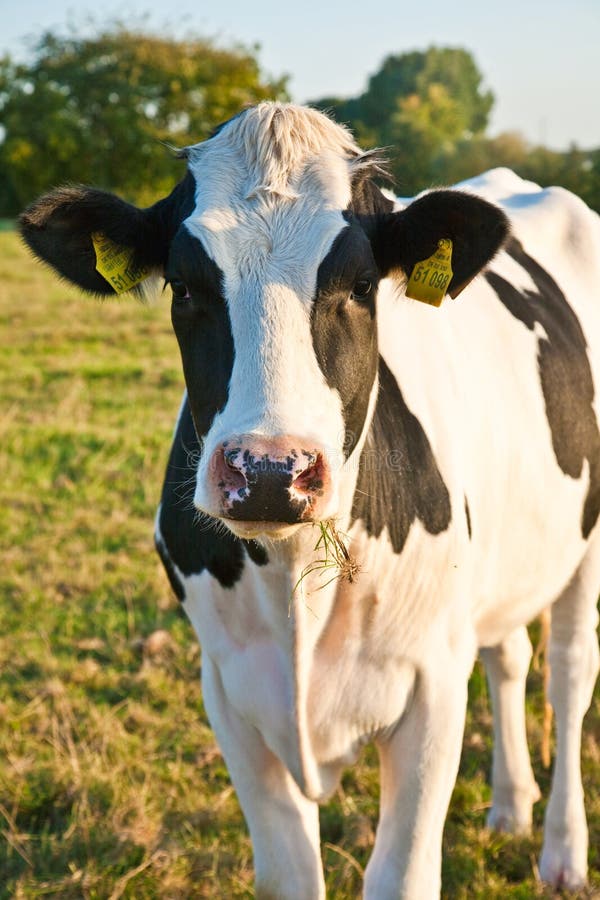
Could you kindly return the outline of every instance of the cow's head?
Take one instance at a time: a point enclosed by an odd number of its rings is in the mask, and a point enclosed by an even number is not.
[[[442,237],[453,240],[453,277],[446,290],[455,296],[493,256],[507,234],[503,213],[479,198],[454,191],[432,191],[398,212],[370,181],[380,165],[375,155],[362,153],[345,130],[315,110],[265,102],[227,122],[210,140],[184,150],[188,173],[169,197],[142,211],[108,193],[84,187],[60,188],[37,201],[21,217],[22,234],[32,250],[62,275],[93,294],[112,294],[115,288],[98,272],[92,235],[101,235],[130,252],[130,268],[142,267],[166,279],[172,289],[172,321],[180,347],[191,410],[203,450],[198,468],[195,502],[200,510],[225,522],[239,536],[290,534],[290,526],[335,516],[339,512],[340,487],[350,459],[360,452],[377,390],[376,296],[381,277],[408,277],[416,263],[432,255]]]

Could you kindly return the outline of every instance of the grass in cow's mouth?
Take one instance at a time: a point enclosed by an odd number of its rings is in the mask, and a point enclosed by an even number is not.
[[[314,548],[314,552],[321,552],[321,557],[313,561],[304,568],[292,591],[292,598],[300,587],[301,588],[306,577],[314,573],[332,575],[327,581],[319,585],[318,590],[322,589],[335,580],[342,579],[350,583],[354,582],[360,571],[360,567],[356,560],[350,553],[347,546],[347,535],[339,532],[332,518],[316,523],[312,526],[319,529],[319,536]]]

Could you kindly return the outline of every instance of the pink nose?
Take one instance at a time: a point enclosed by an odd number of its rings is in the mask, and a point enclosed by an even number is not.
[[[249,435],[243,435],[222,443],[214,453],[210,470],[213,491],[220,513],[224,517],[247,521],[279,522],[292,523],[317,520],[330,492],[330,474],[325,455],[322,449],[293,437],[283,436],[271,439]]]

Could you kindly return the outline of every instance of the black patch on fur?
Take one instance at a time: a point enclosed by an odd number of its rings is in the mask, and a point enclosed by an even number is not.
[[[189,299],[173,298],[171,315],[173,326],[180,349],[189,403],[198,435],[207,435],[215,415],[226,405],[234,358],[234,348],[229,315],[222,291],[222,273],[206,252],[198,239],[190,234],[185,226],[180,228],[172,244],[166,271],[167,280],[184,282],[190,294]]]
[[[311,331],[316,358],[329,386],[340,393],[345,427],[344,450],[346,458],[351,454],[363,430],[371,391],[377,368],[376,291],[378,275],[369,242],[357,221],[350,217],[350,224],[336,237],[330,250],[319,267],[317,277],[317,291],[311,314]],[[354,287],[360,280],[372,282],[372,290],[367,300],[359,301],[351,298]]]
[[[402,551],[413,522],[418,518],[430,534],[439,534],[449,527],[452,514],[449,493],[439,470],[427,436],[417,417],[407,407],[397,382],[384,360],[379,357],[379,394],[374,415],[361,456],[351,518],[362,520],[370,537],[378,537],[386,526],[395,554]]]
[[[188,395],[171,453],[163,493],[160,526],[166,548],[180,570],[186,575],[207,570],[225,587],[232,587],[241,577],[246,552],[256,565],[263,565],[268,561],[264,549],[254,541],[243,541],[220,529],[213,520],[198,520],[192,505],[195,471],[203,446],[196,436],[208,433],[215,415],[225,407],[234,359],[234,349],[229,316],[222,292],[222,273],[206,253],[201,243],[183,227],[178,232],[171,247],[166,274],[168,280],[181,281],[188,287],[189,299],[173,298],[172,321],[180,349]],[[176,496],[187,492],[187,497]]]
[[[256,565],[261,566],[268,564],[268,556],[264,547],[254,540],[245,540],[241,542],[246,550],[250,558]]]
[[[358,173],[352,181],[352,195],[349,212],[356,216],[369,217],[392,213],[394,206],[393,201],[384,195],[373,181],[368,171]]]
[[[182,602],[185,598],[185,590],[182,582],[178,575],[172,560],[162,540],[155,534],[155,548],[162,562],[172,589],[179,601]]]
[[[34,253],[62,276],[88,292],[99,295],[115,295],[115,290],[96,270],[96,258],[91,235],[96,232],[102,233],[118,245],[133,249],[132,268],[146,267],[160,273],[164,271],[170,242],[181,222],[191,211],[194,201],[195,181],[189,171],[168,197],[161,200],[148,209],[139,209],[110,193],[85,186],[68,186],[56,189],[38,199],[20,216],[19,225],[22,237]]]
[[[465,494],[464,500],[465,508],[465,512],[467,527],[469,539],[473,538],[472,537],[472,529],[470,511],[467,497]]]
[[[593,407],[594,385],[587,353],[587,343],[579,321],[561,289],[549,273],[527,254],[520,243],[513,239],[506,248],[510,256],[530,275],[536,290],[519,290],[495,272],[488,272],[485,277],[507,310],[532,332],[538,322],[548,336],[538,338],[538,365],[547,418],[551,432],[553,449],[559,466],[566,475],[578,480],[582,476],[584,460],[588,460],[590,483],[582,514],[581,526],[583,537],[588,537],[598,518],[600,511],[600,433]]]
[[[180,600],[184,600],[184,588],[176,573],[173,563],[185,577],[208,570],[225,588],[232,588],[242,575],[246,555],[257,565],[264,565],[269,561],[264,548],[254,541],[244,541],[223,530],[222,526],[212,520],[199,518],[192,504],[197,463],[201,453],[201,445],[197,437],[188,401],[182,411],[170,454],[161,500],[161,509],[159,523],[161,540],[157,542],[157,548],[174,591]]]

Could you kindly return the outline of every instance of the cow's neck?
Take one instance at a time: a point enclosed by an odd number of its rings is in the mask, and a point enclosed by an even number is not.
[[[342,762],[323,765],[319,739],[315,731],[315,708],[320,705],[314,694],[318,675],[320,655],[337,652],[331,645],[337,629],[360,630],[364,597],[370,592],[370,580],[356,576],[351,583],[336,567],[323,548],[320,525],[302,527],[288,540],[265,544],[270,564],[253,570],[263,621],[268,621],[270,634],[286,661],[287,675],[293,685],[293,702],[289,729],[282,739],[284,744],[272,747],[286,762],[304,792],[316,798],[325,796],[337,782]],[[349,552],[360,566],[361,545],[350,535],[355,493],[360,470],[359,460],[369,432],[378,394],[377,380],[373,387],[368,417],[360,440],[340,472],[340,502],[335,524],[345,542]]]

